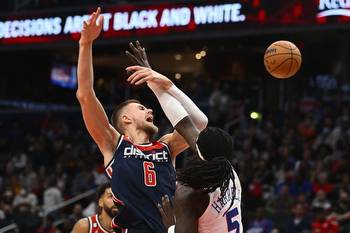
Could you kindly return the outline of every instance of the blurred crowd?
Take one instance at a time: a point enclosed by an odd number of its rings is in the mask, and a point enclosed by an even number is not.
[[[232,135],[235,141],[235,167],[238,172],[243,188],[242,198],[245,232],[252,233],[284,232],[291,233],[323,232],[327,233],[350,232],[350,111],[341,94],[335,94],[333,98],[322,100],[309,96],[291,100],[282,108],[266,108],[256,106],[256,116],[252,117],[251,99],[244,95],[237,99],[237,92],[233,92],[238,83],[209,81],[202,80],[201,82],[191,82],[183,86],[179,85],[203,110],[209,116],[209,125],[222,127]],[[25,113],[13,115],[4,115],[0,119],[0,227],[15,222],[23,232],[69,232],[75,221],[94,212],[93,197],[58,210],[54,208],[63,201],[92,189],[106,181],[101,156],[96,146],[88,135],[82,121],[80,111],[75,112]],[[143,100],[155,109],[157,123],[160,127],[159,135],[171,129],[155,100],[149,92],[130,91],[129,96]],[[109,104],[120,101],[123,97],[108,98],[111,94],[107,83],[96,86],[96,92],[103,102]],[[179,167],[186,163],[186,154],[180,158]],[[58,225],[57,220],[62,220]]]

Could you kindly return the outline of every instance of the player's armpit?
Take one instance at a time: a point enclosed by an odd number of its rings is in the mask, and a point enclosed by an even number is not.
[[[82,218],[84,219],[80,219],[74,226],[71,233],[88,233],[89,231],[89,223],[87,218]]]

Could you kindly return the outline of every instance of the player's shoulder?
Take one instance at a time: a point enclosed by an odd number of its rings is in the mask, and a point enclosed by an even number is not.
[[[73,228],[72,233],[88,233],[89,231],[90,226],[88,218],[81,218],[81,219],[77,221]]]
[[[176,189],[174,201],[176,206],[181,206],[185,208],[194,209],[195,209],[199,216],[203,213],[209,203],[210,199],[209,194],[201,190],[196,190],[191,187],[180,184],[178,184]]]

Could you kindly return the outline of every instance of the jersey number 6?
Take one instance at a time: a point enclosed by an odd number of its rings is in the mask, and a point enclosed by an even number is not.
[[[155,187],[157,182],[156,179],[156,171],[152,169],[154,169],[154,163],[152,162],[143,162],[144,178],[144,182],[146,186],[151,187]]]

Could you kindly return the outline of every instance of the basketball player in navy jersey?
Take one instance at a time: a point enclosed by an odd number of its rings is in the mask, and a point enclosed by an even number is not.
[[[153,91],[160,103],[162,108],[170,122],[176,130],[172,133],[163,136],[157,141],[150,141],[152,136],[159,130],[153,123],[153,112],[136,100],[128,100],[118,105],[112,115],[110,123],[102,106],[95,94],[93,87],[92,43],[99,35],[103,26],[103,17],[100,13],[99,7],[83,25],[79,46],[78,71],[78,84],[77,97],[81,106],[84,121],[87,129],[103,155],[106,172],[111,179],[113,201],[118,205],[119,213],[112,222],[116,226],[127,229],[129,233],[164,233],[165,229],[158,211],[157,206],[163,195],[173,196],[175,191],[175,172],[174,165],[175,157],[189,146],[180,133],[198,134],[197,131],[205,128],[208,122],[207,118],[190,99],[167,78],[151,69],[137,66],[127,68],[134,73],[127,79],[133,86],[146,82],[148,87]]]
[[[120,231],[114,231],[111,224],[112,218],[117,214],[118,210],[113,201],[112,197],[112,193],[110,183],[106,183],[98,187],[96,200],[98,207],[98,213],[89,217],[80,219],[73,227],[72,233],[122,233],[123,231],[121,228]]]
[[[177,178],[178,184],[173,202],[174,210],[168,196],[162,197],[162,205],[158,205],[161,214],[165,225],[168,229],[168,233],[243,233],[243,228],[241,214],[241,185],[238,177],[231,163],[232,159],[233,143],[230,135],[224,131],[218,128],[208,127],[201,132],[198,138],[196,152],[199,156],[189,163],[182,169],[178,170]],[[189,140],[196,140],[195,137]]]

